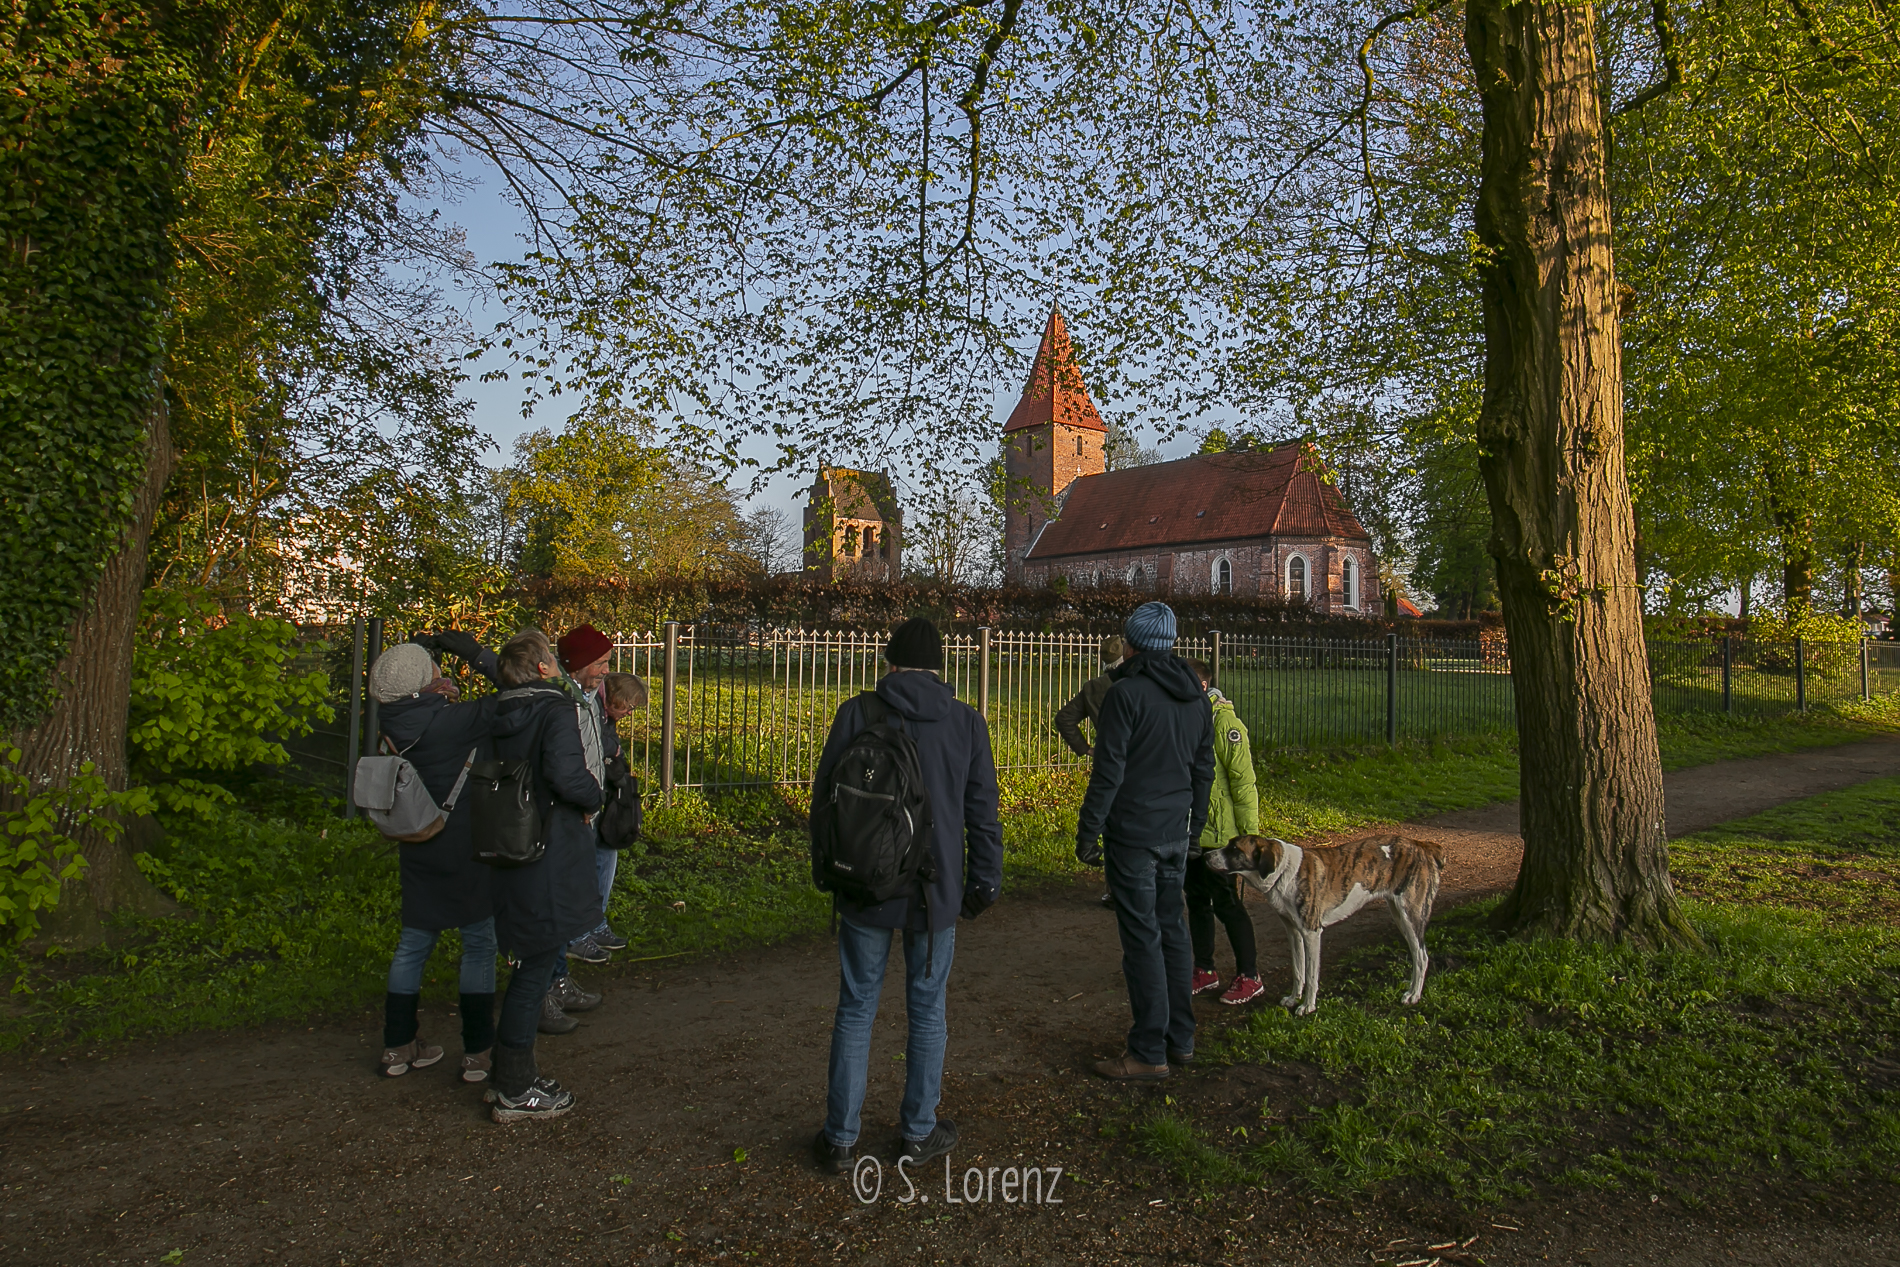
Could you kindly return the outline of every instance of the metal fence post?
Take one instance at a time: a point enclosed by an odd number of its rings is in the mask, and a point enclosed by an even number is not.
[[[1806,697],[1804,644],[1801,636],[1796,636],[1794,640],[1796,679],[1796,711],[1805,712],[1807,708]]]
[[[1732,663],[1733,635],[1731,631],[1723,635],[1722,646],[1722,685],[1723,709],[1725,714],[1732,715],[1734,710],[1732,688]]]
[[[992,632],[990,627],[985,626],[978,629],[978,652],[980,664],[978,679],[978,713],[987,721],[989,716],[990,686],[991,679],[990,660]]]
[[[364,621],[360,617],[353,620],[352,653],[348,710],[348,732],[344,776],[344,817],[349,818],[356,816],[356,807],[353,800],[354,771],[359,757],[361,733],[360,727],[364,680],[364,658],[365,636]]]
[[[677,675],[678,622],[669,621],[664,624],[662,675],[661,769],[660,775],[663,803],[671,806],[674,783]]]
[[[1218,688],[1219,684],[1223,648],[1221,631],[1215,630],[1210,632],[1210,663],[1209,667],[1210,677],[1210,686]]]
[[[380,704],[373,692],[366,690],[364,696],[363,744],[366,751],[372,754],[376,752],[380,744],[379,717]],[[367,625],[367,641],[365,651],[365,665],[372,667],[382,653],[385,622],[382,618],[371,618]]]
[[[1398,672],[1398,637],[1394,632],[1387,635],[1386,709],[1386,737],[1389,745],[1395,745],[1398,737],[1398,707],[1397,694]]]
[[[1871,701],[1870,646],[1870,640],[1863,636],[1860,645],[1860,660],[1861,694],[1863,701]]]

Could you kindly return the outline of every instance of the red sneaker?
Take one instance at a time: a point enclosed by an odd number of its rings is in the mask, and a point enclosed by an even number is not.
[[[1264,988],[1258,977],[1236,976],[1225,993],[1220,996],[1220,1003],[1231,1005],[1241,1005],[1252,1001],[1264,993]]]
[[[1193,973],[1192,979],[1191,994],[1196,996],[1219,989],[1220,983],[1217,973],[1211,970],[1205,970],[1197,967]]]

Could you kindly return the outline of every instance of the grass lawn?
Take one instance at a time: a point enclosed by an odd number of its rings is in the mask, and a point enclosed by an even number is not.
[[[1500,940],[1484,927],[1491,902],[1456,909],[1435,922],[1429,939],[1437,968],[1418,1007],[1398,1004],[1405,973],[1396,947],[1360,953],[1329,968],[1319,1013],[1303,1019],[1271,1007],[1209,1047],[1211,1057],[1298,1076],[1251,1103],[1246,1115],[1174,1109],[1135,1124],[1143,1145],[1197,1182],[1296,1185],[1334,1194],[1394,1186],[1483,1201],[1531,1193],[1546,1185],[1634,1187],[1695,1202],[1755,1179],[1831,1182],[1893,1177],[1900,1164],[1900,1064],[1892,1059],[1900,1011],[1900,915],[1890,897],[1900,873],[1900,780],[1883,780],[1801,801],[1673,843],[1673,866],[1705,950],[1646,955],[1618,947]]]
[[[394,847],[363,823],[337,819],[334,805],[272,779],[239,788],[246,807],[203,820],[167,820],[166,841],[148,860],[154,879],[197,918],[126,921],[116,946],[73,953],[0,950],[0,972],[14,983],[9,1006],[0,1010],[0,1051],[117,1041],[140,1035],[261,1024],[359,1008],[377,1001],[397,932],[398,893]],[[633,945],[618,960],[717,952],[825,930],[829,905],[809,884],[804,788],[777,788],[704,798],[688,793],[648,817],[648,840],[624,854],[609,917]],[[1291,838],[1480,805],[1517,795],[1517,760],[1511,736],[1494,734],[1329,752],[1258,746],[1264,830]],[[1894,696],[1882,705],[1768,720],[1669,722],[1662,729],[1665,764],[1676,765],[1856,740],[1900,721]],[[1002,780],[1007,885],[1075,873],[1072,840],[1084,771],[1007,771]],[[455,991],[456,935],[445,934],[425,978],[425,994],[446,1001]]]

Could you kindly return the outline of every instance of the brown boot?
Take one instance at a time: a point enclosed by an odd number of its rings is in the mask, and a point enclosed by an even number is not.
[[[1115,1080],[1138,1081],[1159,1081],[1169,1077],[1170,1069],[1167,1064],[1153,1065],[1142,1062],[1127,1051],[1120,1056],[1111,1060],[1098,1061],[1094,1066],[1095,1072],[1102,1077]]]
[[[402,1076],[412,1069],[426,1068],[441,1060],[444,1053],[441,1047],[427,1044],[418,1034],[411,1042],[384,1050],[380,1062],[381,1071],[384,1077]]]

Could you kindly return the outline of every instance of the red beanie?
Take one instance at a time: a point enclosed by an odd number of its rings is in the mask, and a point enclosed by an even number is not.
[[[562,667],[571,672],[593,663],[609,653],[613,645],[611,639],[590,624],[581,624],[560,637],[556,645]]]

